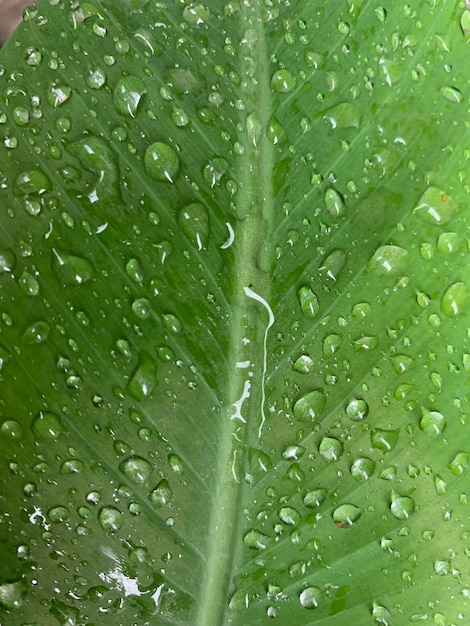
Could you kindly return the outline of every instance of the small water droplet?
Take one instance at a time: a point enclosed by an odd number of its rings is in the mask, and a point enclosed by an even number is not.
[[[128,383],[127,388],[129,392],[136,400],[141,401],[152,393],[157,381],[156,377],[155,364],[149,359],[143,358],[132,375]]]
[[[379,61],[379,65],[380,73],[382,77],[389,86],[395,85],[400,79],[402,75],[402,68],[401,64],[393,59],[389,59],[382,57]]]
[[[299,596],[299,600],[302,607],[306,609],[314,609],[318,607],[321,601],[322,595],[321,589],[317,587],[312,586],[308,587],[301,592]]]
[[[146,150],[144,158],[144,164],[146,172],[152,179],[163,182],[173,182],[179,170],[180,164],[178,154],[172,147],[165,143],[161,142],[155,142],[149,146]]]
[[[361,113],[359,107],[353,103],[343,102],[328,110],[324,115],[324,118],[329,121],[332,129],[358,128],[361,122]]]
[[[180,320],[173,314],[168,313],[162,315],[162,319],[163,325],[167,330],[174,334],[180,333],[182,326]]]
[[[177,127],[184,127],[188,125],[190,121],[188,114],[182,108],[178,107],[173,107],[172,114],[172,119],[174,123]]]
[[[297,400],[294,405],[293,408],[294,417],[301,421],[306,421],[310,422],[319,417],[325,407],[326,402],[326,398],[324,394],[320,389],[316,389]]]
[[[376,623],[380,626],[391,626],[391,622],[392,616],[389,610],[385,606],[381,605],[374,601],[371,613],[372,617]]]
[[[118,466],[120,470],[128,479],[137,484],[145,484],[148,480],[153,471],[151,464],[146,460],[140,456],[132,455]]]
[[[317,296],[309,286],[305,285],[299,288],[297,293],[301,310],[304,316],[310,318],[314,318],[318,314],[319,310],[319,302]]]
[[[139,298],[134,300],[131,307],[134,314],[140,319],[145,319],[149,317],[152,312],[152,309],[149,301],[145,298]]]
[[[98,520],[103,530],[111,532],[115,532],[122,528],[124,519],[122,514],[119,510],[114,507],[110,506],[106,506],[101,508],[98,515]]]
[[[0,585],[0,606],[4,607],[7,611],[11,611],[20,608],[22,605],[27,592],[27,588],[24,582],[20,580],[13,582],[6,582]]]
[[[298,512],[294,508],[290,507],[282,507],[278,512],[279,519],[284,523],[288,525],[295,526],[300,522],[301,518]]]
[[[437,248],[438,251],[443,254],[451,254],[459,249],[462,243],[462,236],[455,232],[445,232],[440,235],[438,239]]]
[[[470,462],[470,455],[465,452],[459,452],[450,463],[448,467],[455,476],[459,476],[463,474],[465,470],[468,466]]]
[[[253,549],[261,550],[265,549],[269,541],[269,537],[265,535],[259,531],[252,529],[245,534],[243,538],[243,542],[246,547]]]
[[[360,508],[352,504],[343,504],[336,508],[333,513],[333,519],[336,524],[342,528],[346,526],[353,526],[360,517],[362,512]]]
[[[228,170],[229,166],[229,162],[224,158],[220,157],[216,157],[211,159],[208,164],[204,167],[203,172],[203,176],[206,183],[210,188],[214,188],[220,181],[221,179]]]
[[[307,492],[303,499],[303,503],[310,508],[318,508],[325,500],[327,494],[327,490],[323,488],[320,488],[315,490]]]
[[[186,6],[183,11],[183,19],[188,23],[194,25],[199,25],[204,23],[211,18],[211,13],[208,7],[202,4],[192,3]]]
[[[14,268],[16,264],[16,256],[13,251],[9,250],[0,250],[0,275],[6,273],[10,273]]]
[[[427,223],[435,225],[441,225],[449,222],[458,211],[458,204],[447,192],[431,185],[422,195],[413,211],[420,219]]]
[[[272,462],[270,457],[266,453],[259,449],[255,448],[249,448],[249,461],[250,471],[254,474],[258,474],[266,472],[272,469]]]
[[[414,362],[412,358],[407,355],[403,354],[397,354],[390,357],[390,361],[393,367],[396,374],[398,375],[402,374],[407,371],[413,366]]]
[[[381,450],[384,452],[388,452],[394,449],[397,443],[399,434],[399,429],[392,429],[390,430],[377,428],[372,430],[370,435],[371,443],[371,447],[377,449]]]
[[[442,313],[449,317],[456,317],[466,308],[468,300],[468,290],[466,286],[463,282],[456,282],[448,288],[442,297],[440,305]]]
[[[444,98],[450,102],[457,104],[461,103],[463,99],[463,95],[461,91],[457,88],[450,86],[445,86],[441,88],[440,87],[439,92]]]
[[[7,420],[2,423],[0,430],[0,435],[9,438],[13,440],[18,440],[22,438],[23,434],[23,428],[19,422],[15,420]]]
[[[40,289],[39,283],[37,279],[28,272],[23,272],[18,281],[19,286],[22,293],[30,297],[38,296]]]
[[[447,484],[445,480],[441,477],[439,475],[435,475],[434,478],[434,482],[435,490],[437,495],[444,495],[447,491]]]
[[[321,442],[319,446],[319,452],[322,457],[328,462],[334,462],[338,461],[341,457],[343,453],[343,444],[338,439],[331,437],[324,437]]]
[[[93,278],[95,274],[95,271],[90,261],[82,257],[71,255],[56,249],[53,249],[54,257],[54,267],[63,284],[70,285],[79,286]]]
[[[370,260],[368,265],[369,269],[379,276],[394,274],[402,270],[406,263],[408,252],[404,249],[398,246],[392,245],[386,245],[378,248]]]
[[[53,83],[48,87],[46,96],[49,104],[54,108],[56,108],[62,105],[70,98],[72,91],[71,87],[66,85],[62,85],[57,83]]]
[[[50,508],[47,514],[49,520],[53,523],[60,523],[67,520],[70,514],[70,512],[66,507],[62,506],[57,506]]]
[[[335,250],[327,256],[323,261],[321,265],[318,270],[320,274],[335,281],[338,279],[339,275],[345,264],[346,260],[346,253],[342,250]]]

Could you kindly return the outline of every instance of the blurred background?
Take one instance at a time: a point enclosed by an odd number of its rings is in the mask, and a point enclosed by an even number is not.
[[[0,45],[2,45],[21,21],[23,9],[27,6],[34,4],[34,0],[0,0]]]

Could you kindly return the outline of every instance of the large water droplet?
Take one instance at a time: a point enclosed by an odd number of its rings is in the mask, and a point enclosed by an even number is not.
[[[423,409],[423,414],[419,424],[421,429],[428,434],[434,436],[442,434],[446,426],[446,419],[440,412],[436,411],[427,411]]]
[[[210,188],[214,188],[220,181],[222,177],[228,170],[229,166],[229,162],[225,159],[221,157],[215,157],[204,167],[203,174],[204,179],[206,183]]]
[[[320,389],[316,389],[296,401],[293,407],[293,411],[295,418],[304,421],[312,421],[320,415],[324,409],[326,403],[326,399],[324,393]]]
[[[466,308],[468,300],[468,290],[466,286],[463,282],[456,282],[448,288],[442,297],[440,305],[442,313],[449,317],[457,317]]]
[[[88,197],[91,203],[101,202],[113,205],[121,200],[119,184],[119,175],[117,159],[109,145],[104,139],[93,136],[88,136],[72,146],[70,150],[74,155],[76,155],[85,168],[95,173],[97,177],[96,182],[88,191]],[[76,175],[80,175],[78,169]],[[67,171],[72,171],[70,167]]]
[[[448,467],[453,474],[457,476],[462,475],[468,466],[470,462],[470,455],[465,452],[459,452],[450,463]]]
[[[70,98],[72,91],[71,87],[66,85],[62,85],[57,83],[52,83],[47,90],[47,101],[52,107],[56,108],[62,105]]]
[[[87,259],[73,255],[70,255],[59,250],[53,249],[54,257],[54,266],[58,275],[63,283],[67,285],[72,285],[79,286],[93,278],[95,274],[95,271],[92,265]]]
[[[370,435],[371,443],[371,447],[381,450],[384,452],[388,452],[394,449],[397,443],[399,434],[399,429],[390,430],[377,428],[372,430]]]
[[[309,286],[305,285],[299,289],[297,293],[302,313],[309,318],[314,318],[318,314],[319,308],[319,302],[317,296]]]
[[[463,99],[463,95],[461,91],[457,88],[452,86],[445,86],[441,88],[440,87],[439,92],[444,98],[450,102],[457,104],[461,103]]]
[[[32,431],[36,437],[46,439],[55,439],[64,431],[59,418],[56,414],[48,411],[41,411],[35,418],[32,423]]]
[[[155,364],[149,359],[144,358],[137,367],[131,377],[128,383],[127,388],[129,392],[136,400],[141,401],[151,394],[156,384],[156,377]]]
[[[272,469],[272,463],[271,459],[268,454],[259,449],[255,448],[249,448],[249,461],[250,471],[254,474],[258,474],[266,472]]]
[[[310,508],[318,508],[325,500],[327,494],[327,490],[323,488],[320,488],[315,490],[307,492],[303,499],[303,503]]]
[[[28,195],[30,194],[41,195],[53,188],[50,180],[46,174],[39,169],[35,169],[19,174],[15,181],[15,188],[17,193],[21,195]]]
[[[269,541],[269,537],[258,531],[254,529],[248,531],[243,538],[243,542],[246,547],[253,549],[261,550],[265,549]]]
[[[358,480],[367,480],[373,475],[376,466],[376,462],[366,457],[362,457],[357,459],[356,459],[352,465],[350,470],[353,477]]]
[[[0,606],[4,607],[7,611],[11,611],[20,608],[22,604],[27,591],[27,587],[23,581],[18,580],[14,582],[6,582],[0,585]]]
[[[147,91],[146,86],[140,78],[131,75],[125,77],[118,82],[115,88],[114,95],[114,104],[116,109],[120,114],[129,116],[134,118],[143,96]]]
[[[324,198],[325,207],[329,214],[335,217],[342,215],[344,213],[345,207],[344,201],[341,195],[333,188],[328,188],[325,193]]]
[[[339,348],[341,344],[341,337],[336,334],[327,335],[323,341],[323,354],[324,358],[328,358],[332,356]]]
[[[369,410],[368,404],[365,400],[358,398],[353,398],[348,404],[346,408],[346,413],[348,417],[354,421],[361,421],[367,417]]]
[[[415,503],[412,497],[406,496],[397,496],[394,494],[392,494],[392,503],[391,501],[390,509],[394,517],[401,520],[407,520],[413,513],[415,509]]]
[[[310,373],[313,369],[314,365],[314,361],[309,355],[303,354],[297,358],[292,367],[294,371],[305,374]]]
[[[23,434],[23,428],[20,423],[15,420],[7,420],[2,423],[0,430],[0,435],[9,438],[13,440],[17,440],[22,438]]]
[[[326,461],[330,462],[334,462],[338,461],[341,457],[343,453],[343,445],[338,439],[330,437],[324,437],[321,442],[319,446],[319,453]]]
[[[341,527],[348,526],[353,526],[360,516],[362,512],[360,508],[352,504],[343,504],[336,508],[333,513],[333,519],[336,524]]]
[[[279,518],[282,522],[288,525],[295,526],[300,522],[301,518],[298,512],[294,508],[290,507],[282,507],[278,512]]]
[[[272,90],[279,93],[288,93],[294,90],[296,85],[296,79],[287,69],[282,69],[275,72],[272,77],[270,85]]]
[[[369,269],[379,276],[394,274],[402,270],[406,263],[408,252],[404,249],[398,246],[392,245],[386,245],[378,248],[369,262]]]
[[[153,471],[151,464],[146,460],[140,456],[132,455],[118,466],[120,470],[128,479],[137,484],[145,484],[148,480]]]
[[[14,268],[16,264],[16,256],[13,251],[9,250],[0,250],[0,275],[4,273],[10,273]]]
[[[371,613],[372,617],[376,623],[380,626],[390,626],[391,622],[392,616],[390,612],[385,606],[381,605],[374,601]]]
[[[404,354],[397,354],[390,357],[390,361],[393,367],[396,374],[401,375],[412,367],[415,361],[409,356]]]
[[[346,103],[341,103],[330,109],[326,112],[324,116],[329,122],[333,129],[357,128],[360,124],[361,120],[361,115],[359,107],[355,104],[344,102]]]
[[[39,283],[35,277],[28,272],[23,272],[23,273],[18,280],[19,287],[23,294],[31,297],[38,296],[40,289]]]
[[[40,343],[46,341],[49,335],[50,327],[48,323],[44,321],[39,321],[29,326],[22,336],[22,341],[27,345],[32,345]]]
[[[124,520],[123,515],[119,510],[114,507],[110,506],[104,506],[99,512],[98,516],[98,520],[101,526],[105,531],[114,532],[118,531],[123,525]]]
[[[455,232],[446,232],[439,235],[437,246],[437,250],[443,254],[451,254],[459,249],[462,243],[462,238],[460,234]]]
[[[421,196],[413,212],[425,222],[435,225],[441,225],[449,222],[458,211],[458,203],[445,191],[431,185]]]
[[[172,147],[165,143],[161,142],[157,142],[150,145],[146,150],[144,158],[144,164],[146,172],[152,179],[159,181],[173,182],[179,170],[179,158],[177,153]]]
[[[206,247],[209,237],[209,215],[206,207],[199,203],[192,203],[181,210],[178,217],[178,223],[181,229],[192,245],[196,247],[200,250]]]
[[[318,607],[321,601],[322,595],[321,589],[317,587],[312,586],[308,587],[301,592],[299,596],[299,600],[302,607],[306,609],[314,609]]]
[[[319,268],[319,273],[335,281],[338,279],[340,273],[344,266],[346,259],[346,253],[342,250],[335,250],[325,258]]]
[[[153,505],[157,508],[169,505],[172,497],[172,490],[167,479],[162,479],[158,484],[154,490],[150,493],[149,497]]]
[[[184,7],[183,14],[183,19],[190,24],[194,25],[198,25],[202,24],[207,21],[211,18],[211,13],[208,7],[202,4],[192,3]]]
[[[383,57],[379,61],[379,66],[381,75],[385,81],[390,87],[397,83],[400,79],[402,75],[402,68],[400,63],[392,59],[388,59]]]

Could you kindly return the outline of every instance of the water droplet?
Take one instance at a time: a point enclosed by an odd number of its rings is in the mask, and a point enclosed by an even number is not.
[[[243,538],[243,542],[246,547],[253,549],[261,550],[265,549],[269,541],[269,537],[258,531],[253,529],[248,531]]]
[[[168,313],[162,315],[162,319],[163,325],[167,330],[174,334],[180,333],[182,326],[180,320],[173,314]]]
[[[0,585],[0,605],[8,611],[14,610],[20,608],[27,591],[27,587],[23,581],[19,580],[14,582],[4,583]]]
[[[458,89],[454,87],[450,86],[446,86],[439,89],[439,93],[448,101],[457,104],[462,102],[463,98],[462,92]]]
[[[309,318],[314,318],[318,314],[319,310],[319,302],[317,296],[309,286],[304,285],[299,289],[297,293],[301,309],[303,315]]]
[[[452,232],[445,232],[440,235],[438,239],[437,248],[438,251],[444,254],[451,254],[459,249],[462,243],[462,237],[458,233]]]
[[[149,301],[145,298],[137,298],[132,304],[132,310],[135,315],[140,319],[145,319],[149,317],[152,312],[152,309]]]
[[[210,188],[214,188],[219,182],[224,175],[228,170],[229,166],[229,162],[225,159],[221,157],[215,157],[204,167],[203,174],[204,179],[206,183]]]
[[[367,417],[369,410],[368,404],[365,400],[357,398],[353,398],[348,404],[346,408],[346,413],[349,418],[354,421],[361,421]]]
[[[322,595],[321,589],[317,587],[312,586],[308,587],[301,592],[299,596],[299,600],[302,607],[306,609],[314,609],[318,607],[321,601]]]
[[[91,89],[100,89],[106,82],[106,75],[104,71],[99,68],[95,68],[88,73],[86,80],[87,86]]]
[[[447,484],[445,480],[441,477],[439,475],[435,475],[434,478],[434,482],[435,490],[437,495],[444,495],[447,491]]]
[[[346,253],[342,250],[335,250],[325,258],[322,263],[318,270],[320,274],[325,276],[335,281],[338,279],[339,275],[345,264],[346,258]]]
[[[45,173],[38,169],[35,169],[19,174],[15,181],[15,188],[17,193],[21,195],[28,195],[30,194],[41,195],[52,189],[51,181]]]
[[[375,336],[363,336],[353,341],[353,347],[355,352],[370,350],[374,349],[378,344],[378,338]]]
[[[71,87],[54,83],[47,88],[47,95],[46,93],[47,100],[50,106],[56,108],[62,105],[70,98],[72,91]]]
[[[184,469],[184,467],[181,459],[175,454],[173,453],[168,456],[168,460],[170,467],[174,473],[178,474],[179,475],[183,473]]]
[[[154,490],[150,493],[149,497],[153,505],[157,508],[169,506],[173,493],[170,487],[167,479],[162,479],[158,484]]]
[[[323,354],[324,358],[328,358],[332,356],[339,348],[341,344],[341,337],[336,334],[327,335],[323,341]]]
[[[141,265],[140,261],[136,258],[131,258],[127,263],[125,269],[126,269],[126,273],[135,283],[141,284],[143,280],[143,274]]]
[[[395,274],[399,271],[401,271],[406,264],[408,253],[406,250],[398,246],[392,245],[386,245],[378,248],[369,262],[369,269],[379,276],[391,274]]]
[[[470,455],[464,452],[459,452],[450,463],[448,467],[454,475],[459,476],[463,474],[465,470],[468,466],[470,462]]]
[[[370,304],[366,302],[361,302],[356,304],[355,304],[352,309],[352,315],[357,319],[361,319],[371,314],[372,310],[372,308]]]
[[[390,611],[384,606],[379,604],[374,601],[371,613],[372,617],[376,623],[380,626],[390,626],[392,617]]]
[[[329,214],[335,217],[342,215],[344,213],[345,207],[344,201],[342,197],[336,190],[332,188],[328,188],[325,193],[324,198],[325,207]]]
[[[188,114],[182,108],[178,107],[173,107],[172,114],[172,119],[174,123],[177,127],[184,127],[188,125],[190,120]]]
[[[11,439],[18,440],[22,438],[23,434],[23,428],[20,423],[15,420],[7,420],[2,423],[0,430],[0,435]]]
[[[301,518],[298,512],[294,508],[290,507],[282,507],[278,512],[279,519],[284,523],[288,525],[295,526],[300,522]]]
[[[84,139],[72,145],[70,150],[80,161],[85,168],[95,173],[97,177],[95,184],[90,186],[88,190],[88,198],[91,203],[100,202],[113,205],[121,202],[121,198],[119,184],[119,171],[116,157],[108,142],[101,138],[93,136],[86,136]]]
[[[52,507],[48,512],[47,515],[49,519],[52,523],[60,523],[67,520],[70,514],[69,510],[63,506]]]
[[[16,256],[13,251],[9,250],[2,250],[0,253],[0,275],[6,273],[10,273],[14,268],[16,264]]]
[[[148,480],[153,471],[151,464],[146,460],[140,456],[132,455],[118,466],[120,470],[128,479],[137,484],[145,484]]]
[[[32,423],[32,431],[36,437],[44,439],[56,439],[64,430],[61,424],[59,417],[54,413],[46,411],[41,411],[34,419]]]
[[[456,317],[466,308],[468,300],[468,290],[466,286],[463,282],[456,282],[448,288],[442,297],[440,305],[442,313],[449,317]]]
[[[82,461],[78,459],[70,459],[63,462],[60,469],[61,474],[67,475],[68,474],[73,474],[82,472],[84,469],[84,465]]]
[[[336,508],[333,513],[333,519],[336,524],[341,527],[348,526],[353,526],[360,516],[362,512],[360,508],[352,504],[343,504]]]
[[[137,367],[131,377],[128,383],[127,388],[129,392],[136,400],[141,401],[152,393],[157,381],[156,377],[155,364],[149,359],[143,359]]]
[[[343,453],[343,445],[338,439],[330,437],[324,437],[321,442],[319,446],[319,452],[322,457],[328,462],[334,462],[338,461],[341,457]]]
[[[325,500],[327,493],[327,489],[322,488],[307,492],[303,499],[303,503],[310,508],[318,508]]]
[[[292,367],[294,371],[305,374],[310,373],[313,369],[314,365],[314,361],[309,355],[303,354],[297,358]]]
[[[114,104],[118,113],[135,118],[138,107],[143,97],[147,92],[146,86],[140,78],[131,75],[125,77],[118,82],[115,88],[114,95]]]
[[[320,389],[316,389],[296,401],[293,408],[294,417],[301,421],[312,421],[320,415],[325,408],[326,400],[324,393]]]
[[[425,432],[430,435],[435,436],[442,434],[446,426],[446,419],[440,412],[436,411],[428,411],[423,409],[423,414],[419,424],[421,429]]]
[[[190,24],[194,25],[198,25],[202,24],[207,21],[211,18],[211,14],[209,8],[201,4],[191,3],[184,8],[183,13],[183,19]]]
[[[209,215],[206,207],[199,203],[192,203],[183,208],[180,212],[178,218],[178,223],[181,229],[192,245],[201,250],[206,247],[209,237]]]
[[[332,129],[337,129],[356,128],[360,125],[361,119],[361,115],[359,107],[357,105],[345,102],[346,103],[341,103],[330,109],[325,113],[324,118],[328,120]]]
[[[274,145],[278,145],[285,142],[287,137],[284,129],[275,116],[273,115],[270,119],[267,125],[266,130],[266,135],[269,141]]]
[[[272,469],[272,462],[270,457],[266,453],[261,450],[254,448],[249,448],[249,461],[250,471],[254,474],[258,474],[266,472]]]
[[[390,361],[393,367],[396,374],[398,375],[402,374],[408,370],[413,366],[414,362],[412,358],[407,355],[403,354],[397,354],[390,357]]]
[[[412,497],[406,496],[398,496],[392,493],[392,501],[390,507],[390,509],[394,517],[401,520],[407,520],[413,513],[415,509],[415,503]]]
[[[383,78],[388,85],[392,86],[397,83],[400,79],[402,75],[402,68],[400,63],[392,59],[388,59],[383,57],[379,61],[379,65],[380,73]]]
[[[23,272],[18,281],[21,292],[29,297],[33,297],[38,295],[40,290],[39,284],[36,278],[27,272]]]
[[[370,435],[371,443],[371,447],[377,449],[381,450],[384,452],[388,452],[394,449],[397,443],[399,434],[399,429],[392,430],[382,429],[377,428],[372,430]]]
[[[50,331],[50,327],[48,323],[44,321],[39,321],[29,326],[22,336],[22,342],[27,345],[31,345],[38,344],[47,340]]]
[[[248,140],[252,143],[254,147],[258,147],[262,132],[262,126],[261,122],[257,113],[253,112],[247,116],[246,125]]]
[[[449,222],[458,211],[458,203],[445,191],[436,187],[431,186],[423,193],[413,211],[417,216],[427,223],[435,225],[441,225]]]
[[[363,457],[356,459],[352,465],[350,470],[353,477],[358,480],[368,480],[373,474],[375,470],[376,464],[374,461],[366,457]]]
[[[144,164],[146,172],[152,179],[159,181],[173,182],[179,170],[179,158],[177,153],[172,147],[165,143],[161,142],[157,142],[150,145],[146,150],[144,158]]]
[[[98,515],[98,520],[101,526],[105,531],[114,532],[118,531],[123,525],[123,514],[119,510],[114,507],[110,506],[106,506],[101,508]]]
[[[79,286],[93,278],[95,274],[95,270],[89,261],[85,258],[67,254],[59,250],[53,249],[54,257],[54,267],[64,285],[70,285]]]
[[[294,90],[296,86],[296,79],[287,69],[282,69],[275,72],[272,77],[270,85],[272,90],[279,93],[288,93]]]

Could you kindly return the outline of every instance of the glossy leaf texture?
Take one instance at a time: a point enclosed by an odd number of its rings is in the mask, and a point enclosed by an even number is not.
[[[22,25],[0,54],[0,389],[1,505],[0,620],[13,626],[37,624],[251,626],[267,623],[336,625],[468,624],[469,612],[469,296],[470,89],[468,69],[470,12],[463,2],[430,1],[380,4],[374,0],[320,1],[145,2],[117,3],[52,1],[27,10]]]

